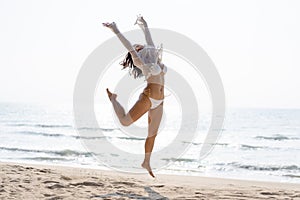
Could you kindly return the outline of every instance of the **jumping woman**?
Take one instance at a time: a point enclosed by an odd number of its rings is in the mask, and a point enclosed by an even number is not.
[[[147,83],[147,85],[132,108],[126,113],[122,105],[117,100],[117,95],[111,92],[107,88],[107,93],[116,114],[120,122],[124,126],[128,126],[136,121],[148,111],[148,135],[145,142],[145,157],[141,166],[147,170],[152,177],[155,177],[150,166],[150,159],[154,144],[162,117],[163,112],[164,90],[164,76],[167,71],[167,67],[162,62],[161,58],[162,48],[156,48],[153,42],[146,22],[140,15],[136,22],[144,32],[147,45],[137,44],[133,45],[128,41],[118,29],[115,23],[103,23],[103,25],[111,30],[119,39],[128,51],[128,52],[124,60],[120,63],[123,67],[123,69],[129,67],[130,74],[136,78],[144,76]]]

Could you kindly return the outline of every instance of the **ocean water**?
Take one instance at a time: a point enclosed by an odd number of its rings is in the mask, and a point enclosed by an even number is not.
[[[168,167],[157,172],[160,173],[175,174],[254,180],[284,182],[300,183],[300,110],[294,109],[244,109],[227,109],[226,117],[222,133],[212,152],[203,159],[197,159],[203,143],[203,137],[209,128],[210,120],[210,115],[208,111],[201,113],[198,129],[199,137],[192,141],[180,141],[184,143],[190,143],[190,148],[181,158],[164,157],[164,161],[173,161]],[[79,135],[75,129],[73,116],[72,105],[39,105],[15,103],[0,103],[0,161],[72,166],[107,169],[103,164],[99,163],[91,153],[82,144],[83,139],[95,140],[99,141],[99,146],[103,142],[108,140],[113,143],[123,145],[127,147],[126,151],[143,151],[144,140],[133,137],[123,137],[120,129],[116,124],[112,112],[111,106],[104,106],[105,110],[97,112],[100,129],[105,133],[104,137],[96,136],[85,138]],[[180,113],[174,108],[166,106],[165,110],[166,116],[163,127],[161,127],[161,136],[157,137],[154,150],[158,151],[168,145],[170,135],[177,135]],[[141,126],[145,126],[147,118],[143,117],[136,123]],[[120,167],[126,165],[126,159],[120,159]]]

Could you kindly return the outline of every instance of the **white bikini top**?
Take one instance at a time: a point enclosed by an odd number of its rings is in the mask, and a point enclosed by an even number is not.
[[[162,49],[163,51],[162,44],[160,46],[156,48],[156,47],[148,45],[144,45],[144,48],[142,49],[138,52],[138,55],[140,58],[144,63],[143,67],[142,65],[142,70],[143,74],[147,80],[151,75],[157,75],[161,73],[161,72],[166,73],[167,71],[167,66],[166,68],[165,64],[162,70],[159,64],[161,62],[162,58]]]

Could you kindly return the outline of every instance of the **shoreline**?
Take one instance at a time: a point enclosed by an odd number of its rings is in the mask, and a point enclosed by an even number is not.
[[[123,174],[141,175],[145,174],[145,176],[147,172],[143,173],[125,172],[120,171],[111,169],[111,168],[104,166],[85,165],[75,164],[72,166],[67,164],[57,163],[44,163],[27,161],[5,161],[7,160],[1,161],[0,159],[0,165],[4,163],[7,164],[18,165],[24,165],[35,166],[39,167],[42,166],[46,168],[48,167],[51,168],[51,167],[58,168],[72,168],[70,169],[76,168],[81,169],[96,170],[112,172]],[[171,172],[169,173],[162,170],[163,172],[159,171],[159,172],[154,171],[154,174],[161,175],[174,176],[195,177],[204,178],[221,179],[237,181],[256,182],[258,182],[280,184],[284,183],[289,184],[295,184],[300,186],[300,182],[293,181],[289,181],[282,179],[281,181],[277,181],[277,179],[268,180],[264,179],[256,178],[250,179],[246,177],[245,178],[241,178],[222,176],[212,175],[198,174],[188,173],[184,174],[180,173],[181,174],[175,174],[175,172]]]
[[[16,163],[0,162],[1,171],[0,172],[1,181],[0,192],[0,199],[84,199],[182,199],[266,199],[270,198],[281,199],[300,199],[300,184],[273,182],[253,181],[193,176],[177,175],[157,174],[155,180],[147,174],[141,174],[125,173],[114,171],[96,169],[72,167]]]
[[[111,168],[104,166],[82,165],[78,164],[74,164],[74,166],[66,165],[68,164],[65,165],[61,163],[51,163],[53,164],[47,163],[34,162],[10,161],[1,161],[0,159],[0,165],[4,163],[4,164],[21,165],[35,166],[39,167],[43,166],[45,168],[49,167],[50,168],[67,168],[74,169],[72,168],[80,169],[95,170],[112,172],[122,174],[143,175],[147,175],[147,170],[143,173],[125,172],[120,171],[111,169]],[[295,182],[291,181],[291,182],[284,180],[280,181],[272,180],[261,179],[257,178],[258,179],[252,178],[254,179],[240,178],[233,177],[219,176],[209,175],[188,173],[186,174],[175,174],[175,172],[167,173],[169,172],[158,172],[154,171],[154,174],[165,176],[183,176],[187,178],[190,177],[208,178],[217,179],[221,179],[237,181],[256,182],[260,183],[261,182],[265,183],[284,184],[284,183],[289,184],[295,184],[300,186],[300,182]]]

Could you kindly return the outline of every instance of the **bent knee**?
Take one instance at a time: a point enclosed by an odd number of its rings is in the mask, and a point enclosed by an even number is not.
[[[157,132],[152,132],[154,133],[148,133],[148,135],[147,139],[155,139],[157,135]]]
[[[131,120],[129,120],[125,118],[121,119],[120,118],[120,122],[122,126],[128,126],[132,124],[134,122]]]

